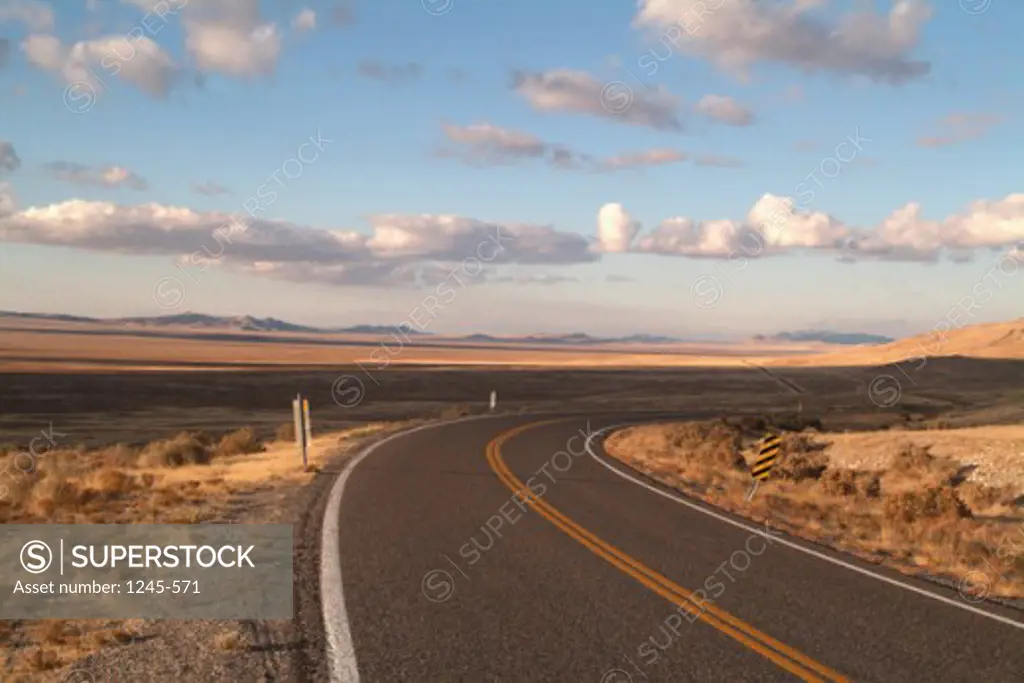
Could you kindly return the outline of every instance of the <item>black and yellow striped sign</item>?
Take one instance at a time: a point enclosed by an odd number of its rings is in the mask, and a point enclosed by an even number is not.
[[[781,437],[776,434],[769,434],[762,440],[757,458],[754,463],[751,469],[751,474],[754,479],[762,481],[768,478],[776,462],[781,446]]]

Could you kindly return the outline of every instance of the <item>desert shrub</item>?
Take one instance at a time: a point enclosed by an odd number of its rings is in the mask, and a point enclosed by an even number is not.
[[[950,478],[955,475],[959,468],[958,464],[949,460],[935,457],[930,451],[930,447],[908,443],[894,459],[889,471],[910,476],[917,475],[937,475],[941,478]]]
[[[77,481],[69,476],[67,469],[54,463],[40,470],[34,484],[26,490],[21,502],[22,509],[30,514],[41,517],[50,517],[58,510],[76,508],[82,500],[82,491]]]
[[[293,442],[296,440],[296,436],[294,422],[290,422],[279,425],[275,432],[275,440],[282,442]]]
[[[263,445],[256,437],[254,432],[251,427],[245,427],[223,436],[214,449],[216,456],[223,457],[256,453],[265,450]]]
[[[880,473],[860,471],[842,468],[829,468],[824,471],[819,480],[825,493],[831,496],[844,497],[849,496],[867,498],[875,498],[879,496],[881,491]]]
[[[113,499],[130,492],[137,486],[135,478],[118,469],[110,468],[102,468],[93,471],[86,475],[83,482],[86,492],[96,497],[107,499]]]
[[[820,479],[828,466],[829,460],[824,450],[828,443],[814,439],[810,436],[803,434],[793,434],[787,436],[783,439],[775,471],[781,478],[796,482]]]
[[[889,522],[908,524],[927,519],[932,520],[949,520],[970,517],[970,510],[958,500],[952,487],[942,486],[907,491],[883,496],[883,515]]]
[[[119,443],[94,452],[90,454],[93,459],[102,465],[114,467],[128,467],[134,465],[138,461],[139,455],[139,449],[123,443]]]
[[[138,458],[139,465],[143,467],[179,467],[184,465],[207,464],[211,461],[211,450],[203,435],[187,432],[182,432],[173,438],[149,443],[142,450]]]
[[[724,420],[692,422],[670,425],[668,434],[671,452],[685,462],[697,465],[709,465],[715,470],[746,470],[746,464],[741,453],[743,436],[739,429]]]
[[[979,514],[1004,508],[1013,508],[1015,501],[1015,489],[1009,486],[995,487],[985,485],[972,481],[965,481],[957,487],[957,494],[960,500],[975,514]]]

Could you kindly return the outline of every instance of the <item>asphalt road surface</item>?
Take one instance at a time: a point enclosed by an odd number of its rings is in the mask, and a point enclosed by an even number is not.
[[[422,430],[385,442],[351,471],[340,504],[339,546],[345,613],[360,682],[497,681],[631,683],[654,681],[1024,681],[1024,622],[1019,611],[969,603],[953,591],[900,575],[791,539],[785,540],[849,564],[842,566],[778,541],[775,533],[745,529],[681,503],[665,488],[660,494],[614,473],[629,470],[605,457],[595,437],[593,458],[583,446],[589,425],[586,417],[509,416],[463,421]],[[631,419],[603,415],[589,418],[590,433]]]

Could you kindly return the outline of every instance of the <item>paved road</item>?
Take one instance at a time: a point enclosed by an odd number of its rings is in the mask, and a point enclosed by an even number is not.
[[[1003,623],[835,564],[717,519],[620,477],[582,448],[589,419],[510,416],[466,421],[419,431],[385,443],[352,470],[341,501],[339,538],[345,607],[361,682],[497,681],[631,683],[662,681],[1023,681],[1024,677],[1024,621],[1018,611],[984,608],[1021,626]],[[966,605],[954,592],[884,571],[880,574]],[[589,417],[590,431],[627,421],[620,416]],[[689,591],[703,588],[708,599],[699,610],[688,599]],[[531,500],[512,492],[529,488],[537,495]],[[829,553],[860,568],[869,566]]]

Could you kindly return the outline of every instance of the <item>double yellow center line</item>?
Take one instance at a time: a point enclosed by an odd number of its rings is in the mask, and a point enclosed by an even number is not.
[[[707,601],[698,602],[693,592],[682,587],[588,531],[537,496],[518,478],[509,469],[502,458],[500,449],[505,442],[526,430],[558,421],[547,421],[524,425],[504,432],[489,443],[486,450],[488,463],[503,484],[539,514],[565,533],[600,557],[670,602],[679,606],[714,628],[768,659],[780,667],[805,681],[817,683],[850,681],[835,671],[765,634]]]

